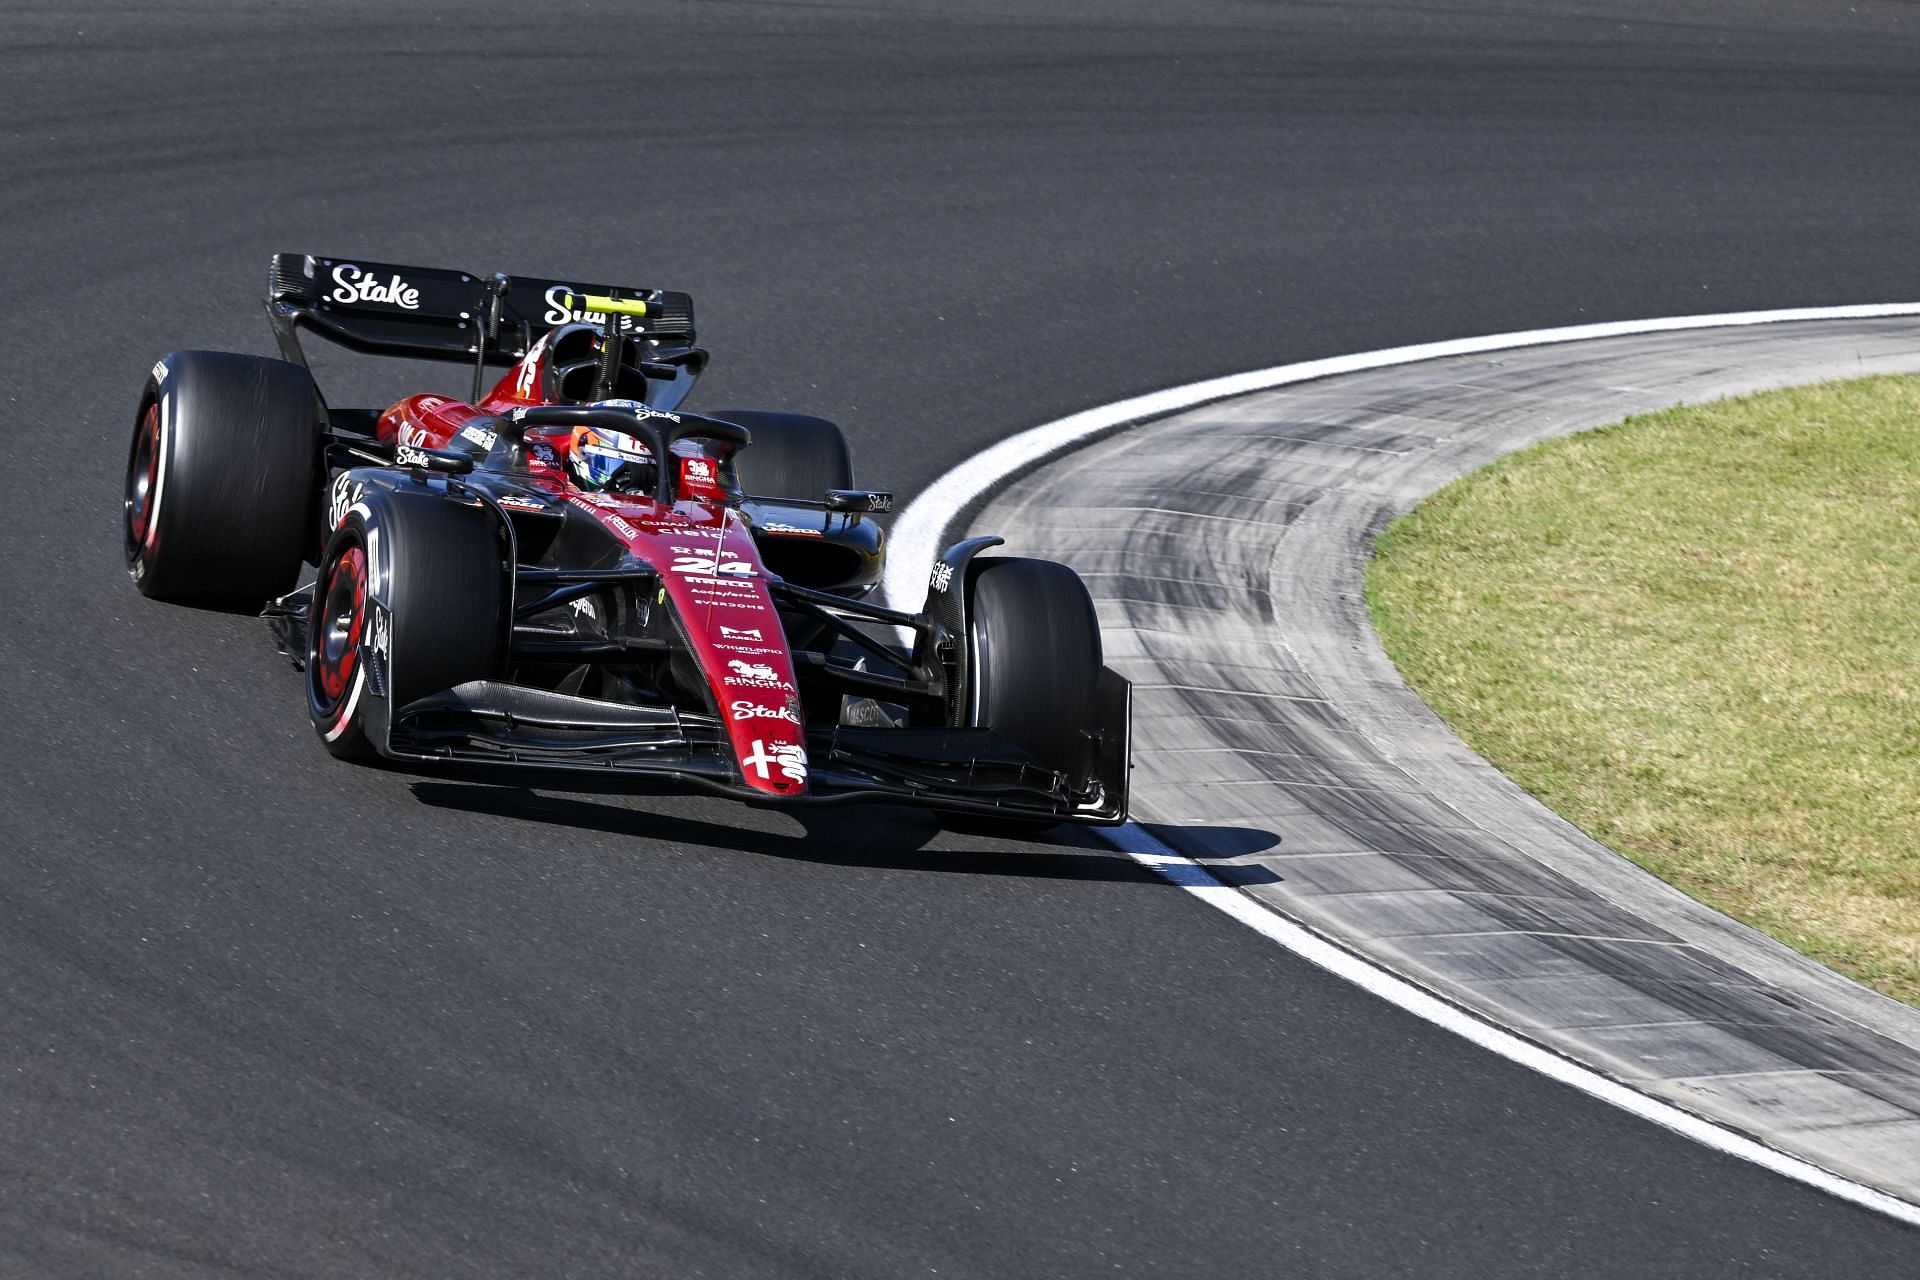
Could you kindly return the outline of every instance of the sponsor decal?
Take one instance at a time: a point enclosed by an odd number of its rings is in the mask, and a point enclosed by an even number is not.
[[[391,613],[376,604],[371,611],[368,645],[372,652],[385,656],[389,654],[391,631]]]
[[[544,295],[547,308],[543,318],[548,325],[560,325],[572,322],[588,322],[605,321],[604,313],[575,310],[568,306],[573,296],[580,296],[581,292],[568,284],[550,286]]]
[[[736,577],[710,577],[697,575],[688,577],[687,581],[697,594],[728,597],[744,600],[758,600],[762,597],[756,579]]]
[[[496,433],[470,424],[461,428],[460,435],[464,438],[490,451],[494,448],[497,440]]]
[[[722,640],[750,641],[759,642],[764,641],[761,631],[756,628],[734,628],[721,624],[718,629]]]
[[[751,662],[738,659],[730,659],[727,664],[730,673],[723,677],[724,683],[730,686],[761,689],[791,693],[794,686],[779,677],[769,664],[762,662]]]
[[[586,309],[588,299],[604,301],[566,284],[549,286],[544,296],[547,309],[543,318],[548,325],[559,325],[574,322],[606,325],[610,318],[606,312]],[[646,304],[639,300],[621,300],[615,304],[621,311],[614,318],[619,332],[642,332],[644,327],[637,318],[646,314]],[[580,302],[579,308],[572,305],[576,299]]]
[[[534,460],[549,467],[557,465],[557,457],[551,445],[536,443],[529,446],[529,452]]]
[[[434,412],[450,403],[445,397],[427,396],[421,399],[419,406],[423,412]]]
[[[744,699],[731,702],[731,719],[736,720],[754,719],[759,718],[781,720],[798,725],[799,719],[790,706],[768,706]]]
[[[531,348],[519,367],[515,385],[515,394],[522,399],[532,398],[540,361],[547,341],[547,335],[543,335]]]
[[[395,274],[385,283],[352,264],[338,264],[332,271],[335,287],[329,296],[331,301],[344,304],[371,302],[393,305],[408,310],[417,310],[419,305],[419,291]]]
[[[874,513],[882,514],[891,512],[893,505],[893,494],[884,492],[875,492],[868,495],[868,509]]]
[[[155,362],[152,371],[152,377],[156,384],[163,384],[167,376],[168,370],[164,360]]]
[[[597,620],[597,612],[591,599],[583,597],[572,601],[571,606],[573,613]]]
[[[824,536],[822,530],[795,526],[784,522],[770,521],[756,526],[762,531],[790,536],[801,536],[820,537]]]
[[[619,515],[605,510],[602,501],[591,500],[598,496],[578,493],[567,493],[566,500],[580,508],[593,514],[602,520],[608,526],[626,538],[637,538],[640,531],[631,523]],[[610,503],[605,505],[618,506]]]
[[[754,739],[751,752],[742,760],[743,766],[754,770],[760,778],[770,780],[773,775],[769,770],[777,770],[780,775],[795,782],[804,782],[808,774],[807,758],[804,747],[796,744],[775,744],[770,748],[758,739]]]
[[[423,450],[407,444],[402,444],[397,447],[394,460],[396,465],[417,468],[428,468],[431,463],[431,456]]]
[[[518,510],[537,511],[545,511],[545,504],[533,498],[515,494],[507,494],[496,499],[501,507]]]
[[[346,472],[334,478],[331,491],[328,514],[328,529],[337,529],[352,506],[360,501],[364,493],[364,483],[351,480]]]
[[[678,574],[705,575],[727,574],[734,575],[752,575],[755,569],[750,562],[736,557],[732,552],[697,551],[674,547],[675,557],[670,571]]]
[[[952,565],[943,562],[934,564],[930,577],[929,585],[932,590],[938,592],[945,592],[950,585],[953,573]]]
[[[701,459],[689,459],[686,464],[687,475],[692,478],[705,481],[711,481],[714,477],[713,469],[710,463]]]
[[[682,421],[678,415],[654,409],[643,402],[631,399],[611,399],[597,403],[601,407],[611,407],[629,410],[639,419],[661,419],[678,424]]]

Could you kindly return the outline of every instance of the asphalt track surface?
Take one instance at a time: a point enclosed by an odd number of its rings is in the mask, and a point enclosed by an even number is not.
[[[0,8],[0,226],[5,226],[0,641],[0,1272],[27,1275],[1802,1275],[1887,1277],[1920,1268],[1920,1236],[1594,1104],[1359,995],[1090,842],[1026,846],[955,836],[895,809],[791,819],[704,799],[509,788],[334,764],[302,721],[297,682],[252,620],[145,603],[120,573],[115,514],[133,398],[152,358],[177,346],[270,350],[257,301],[273,249],[665,284],[695,293],[716,367],[695,401],[826,411],[846,423],[867,480],[908,494],[982,444],[1080,407],[1217,373],[1425,339],[1637,316],[1920,297],[1912,215],[1920,200],[1920,13],[1911,4],[1487,4],[608,5],[34,7]],[[316,364],[335,404],[416,390],[410,369],[335,356]]]

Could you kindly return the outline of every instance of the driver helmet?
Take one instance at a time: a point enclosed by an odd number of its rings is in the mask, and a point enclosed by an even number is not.
[[[656,478],[656,463],[650,448],[644,441],[633,435],[601,428],[584,426],[573,428],[569,449],[569,466],[574,483],[580,488],[594,492],[641,493],[650,490]]]

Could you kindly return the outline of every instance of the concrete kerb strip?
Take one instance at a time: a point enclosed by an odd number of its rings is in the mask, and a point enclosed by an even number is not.
[[[1865,1182],[1914,1198],[1920,1187],[1920,1104],[1920,1017],[1693,903],[1547,814],[1445,731],[1379,655],[1355,585],[1373,527],[1445,480],[1521,444],[1677,401],[1879,368],[1920,368],[1920,326],[1831,325],[1920,315],[1919,304],[1748,313],[1535,331],[1314,361],[1199,383],[1086,412],[1011,438],[942,477],[897,523],[887,591],[895,607],[915,608],[936,545],[990,490],[993,522],[1031,551],[1081,566],[1097,596],[1113,662],[1141,682],[1136,812],[1144,818],[1252,820],[1290,843],[1287,855],[1238,856],[1169,830],[1183,854],[1138,827],[1121,830],[1119,844],[1145,864],[1314,962],[1499,1053],[1717,1148],[1917,1225],[1920,1209]],[[1134,513],[1151,504],[1175,520],[1240,532],[1206,538],[1204,560],[1161,572],[1171,540]],[[1222,463],[1253,453],[1281,459],[1277,469],[1220,482]],[[1186,461],[1205,483],[1167,496],[1151,490]],[[1499,427],[1519,402],[1541,423],[1523,438]],[[1536,348],[1630,338],[1563,356]],[[1279,608],[1316,616],[1282,634]],[[1556,389],[1582,412],[1553,412]],[[1678,342],[1651,336],[1720,329]],[[1372,648],[1359,660],[1331,650]]]

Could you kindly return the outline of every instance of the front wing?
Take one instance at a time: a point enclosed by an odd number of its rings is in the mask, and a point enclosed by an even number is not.
[[[1101,680],[1101,730],[1090,746],[1089,776],[1078,778],[1041,766],[1008,740],[988,729],[833,726],[807,731],[807,794],[784,800],[744,786],[718,718],[668,707],[622,705],[492,681],[474,681],[393,711],[382,753],[396,760],[581,771],[674,780],[756,804],[815,805],[880,802],[1041,821],[1112,825],[1126,820],[1131,686],[1108,669]],[[747,767],[778,768],[789,762],[749,755]]]

